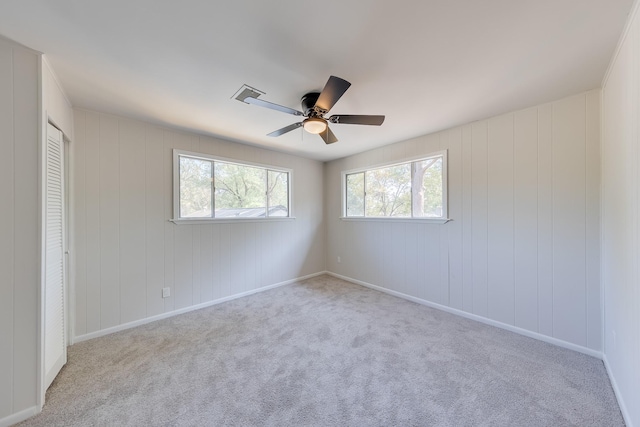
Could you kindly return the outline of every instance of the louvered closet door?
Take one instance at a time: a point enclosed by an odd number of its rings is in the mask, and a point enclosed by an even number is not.
[[[65,316],[64,253],[64,214],[65,206],[64,183],[64,145],[61,131],[48,124],[46,154],[46,189],[45,210],[46,214],[45,229],[46,250],[45,255],[45,383],[47,389],[66,361]]]

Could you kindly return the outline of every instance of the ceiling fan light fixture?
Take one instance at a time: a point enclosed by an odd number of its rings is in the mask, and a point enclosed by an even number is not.
[[[303,126],[306,131],[313,134],[319,134],[323,132],[327,129],[327,122],[323,119],[315,117],[311,117],[304,120],[303,122]]]

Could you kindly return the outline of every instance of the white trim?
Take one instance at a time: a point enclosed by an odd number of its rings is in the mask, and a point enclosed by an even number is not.
[[[41,412],[41,409],[38,408],[38,406],[32,406],[21,411],[10,415],[1,419],[0,420],[0,427],[8,427],[21,422]]]
[[[268,222],[289,221],[297,219],[291,216],[285,217],[284,216],[280,217],[275,216],[273,217],[249,217],[227,218],[175,218],[167,220],[179,225],[197,225],[217,223],[227,223],[250,222]]]
[[[602,353],[598,351],[594,350],[568,342],[524,329],[497,321],[432,302],[399,292],[391,290],[352,278],[328,271],[327,274],[340,279],[404,299],[423,305],[459,316],[510,331],[525,336],[585,354],[602,360]]]
[[[387,167],[395,166],[417,161],[420,160],[425,160],[436,157],[440,156],[444,156],[446,157],[448,150],[444,149],[445,150],[440,150],[418,155],[406,157],[396,160],[386,162],[376,163],[362,167],[359,167],[347,170],[342,171],[343,174],[349,174],[361,172]]]
[[[212,162],[212,173],[215,173],[215,162],[234,164],[240,166],[246,166],[264,169],[267,173],[271,171],[287,173],[288,177],[287,183],[288,187],[288,213],[287,217],[275,217],[278,218],[294,218],[293,205],[293,169],[242,160],[228,158],[202,153],[188,151],[173,148],[173,165],[172,167],[173,175],[172,179],[173,183],[173,213],[174,219],[169,220],[173,222],[185,220],[190,221],[205,221],[205,223],[220,219],[214,217],[210,218],[184,218],[180,217],[180,198],[179,161],[180,156],[183,156]],[[212,214],[215,214],[215,189],[212,187]],[[223,218],[229,222],[234,222],[240,220],[239,218]],[[268,206],[268,200],[265,192],[265,206]]]
[[[161,314],[130,322],[101,330],[75,337],[73,343],[78,343],[84,341],[104,336],[117,332],[132,328],[156,321],[193,311],[208,307],[236,299],[272,289],[325,274],[328,274],[325,270],[270,285],[210,301]]]
[[[624,27],[617,44],[608,66],[606,70],[605,74],[602,80],[601,87],[604,89],[607,83],[618,56],[623,45],[630,30],[636,14],[640,8],[640,0],[635,0],[632,6]]]
[[[233,164],[241,166],[251,166],[276,171],[292,173],[292,169],[273,165],[230,158],[197,152],[179,149],[173,149],[175,159],[176,155],[182,155],[199,159],[216,161]]]
[[[453,220],[449,218],[442,218],[406,217],[339,217],[340,220],[349,221],[368,221],[391,222],[414,223],[425,223],[440,224],[444,224]]]
[[[624,401],[623,396],[619,388],[616,380],[613,374],[609,363],[606,354],[604,354],[602,359],[609,378],[616,398],[626,426],[629,427],[633,427],[629,413]]]
[[[340,219],[355,219],[359,220],[368,219],[387,221],[392,220],[401,220],[409,222],[420,222],[443,223],[449,222],[448,213],[448,150],[445,149],[425,154],[413,156],[399,160],[346,170],[341,171],[341,206]],[[394,217],[377,217],[355,216],[347,216],[346,195],[346,179],[347,175],[359,173],[365,173],[373,170],[407,164],[438,157],[442,157],[442,178],[443,192],[442,196],[443,210],[443,217],[439,218],[435,218],[413,217],[413,204],[412,202],[411,217],[398,218]],[[413,181],[413,167],[411,167],[411,178]],[[365,175],[365,187],[366,185],[366,173]],[[366,194],[365,196],[365,206],[366,204]]]

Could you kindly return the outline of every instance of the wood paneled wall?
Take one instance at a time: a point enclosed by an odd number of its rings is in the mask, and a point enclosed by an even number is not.
[[[0,425],[15,423],[36,412],[38,388],[37,380],[37,324],[39,317],[38,299],[40,251],[38,231],[39,227],[39,148],[40,107],[39,81],[40,55],[0,37],[0,153],[0,198],[3,204],[0,214]]]
[[[249,291],[324,270],[323,166],[320,162],[244,145],[172,130],[142,122],[85,110],[74,110],[74,137],[71,160],[73,171],[73,228],[72,247],[75,296],[75,335],[81,336],[131,322]],[[293,210],[296,220],[188,225],[177,225],[168,221],[172,218],[172,152],[176,148],[293,169]],[[171,297],[162,299],[162,287],[171,287]]]
[[[330,162],[325,167],[326,210],[328,231],[327,250],[327,269],[339,275],[549,337],[595,352],[601,351],[601,306],[599,240],[600,173],[599,150],[600,90],[595,90],[551,103],[511,113]],[[341,220],[341,171],[407,159],[444,149],[448,150],[448,189],[450,222],[444,225],[406,222]]]
[[[630,17],[629,25],[603,85],[603,147],[602,178],[603,182],[602,225],[603,230],[602,253],[602,278],[604,290],[605,339],[604,358],[628,426],[640,426],[640,11],[640,3],[636,2],[634,10]]]

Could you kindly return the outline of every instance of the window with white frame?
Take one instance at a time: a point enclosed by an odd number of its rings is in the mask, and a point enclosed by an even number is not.
[[[402,218],[447,219],[446,150],[411,161],[363,170],[343,172],[344,206],[343,215],[348,218]]]
[[[245,163],[229,159],[216,158],[209,155],[178,150],[174,150],[174,219],[195,220],[220,219],[241,219],[283,217],[291,217],[290,200],[290,192],[291,170],[262,165]]]

